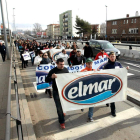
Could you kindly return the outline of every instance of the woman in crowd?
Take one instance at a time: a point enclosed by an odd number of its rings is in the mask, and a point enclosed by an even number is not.
[[[43,54],[40,50],[37,57],[36,55],[34,62],[34,65],[40,65],[41,60],[42,62],[42,56]]]
[[[51,59],[48,57],[48,53],[44,53],[42,56],[42,62],[41,60],[40,64],[47,64],[51,63]],[[51,99],[52,97],[52,93],[50,89],[46,89],[45,93],[47,94],[48,92]]]
[[[67,41],[66,49],[71,49],[71,47]]]

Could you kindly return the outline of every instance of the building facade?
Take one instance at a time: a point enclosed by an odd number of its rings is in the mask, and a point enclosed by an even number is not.
[[[59,15],[60,30],[60,34],[61,38],[68,39],[72,39],[70,38],[78,36],[76,33],[76,29],[72,26],[76,24],[75,23],[76,15],[72,14],[72,10],[69,10]]]
[[[56,26],[54,28],[54,39],[59,39],[60,35],[60,25]]]
[[[51,25],[47,25],[47,35],[49,39],[54,39],[54,27],[60,25],[58,24],[49,24]]]
[[[129,14],[127,14],[125,18],[115,19],[111,20],[107,20],[107,38],[108,40],[113,39],[113,40],[117,39],[122,40],[133,41],[131,40],[135,41],[140,40],[140,16],[138,15],[132,16],[134,17],[129,17]]]

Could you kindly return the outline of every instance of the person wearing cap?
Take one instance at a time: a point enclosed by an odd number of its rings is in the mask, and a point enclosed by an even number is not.
[[[103,48],[101,48],[100,52],[97,54],[94,60],[96,60],[107,57],[108,58],[109,57],[107,53],[105,52]]]
[[[89,59],[86,59],[86,68],[80,71],[80,72],[93,71],[97,71],[94,69],[92,69],[93,60],[91,58],[87,58]],[[93,113],[94,107],[90,107],[89,109],[88,116],[88,120],[89,122],[93,122]],[[82,113],[84,110],[85,109],[81,109]]]
[[[87,60],[87,58],[92,58],[93,60],[93,52],[91,46],[90,47],[89,42],[86,42],[85,46],[83,47],[84,51],[84,56]]]
[[[109,61],[105,64],[104,69],[112,69],[123,68],[120,62],[116,61],[116,56],[114,52],[110,52],[109,55]],[[111,103],[110,103],[111,112],[112,116],[114,116],[115,118],[116,114],[116,110],[115,103],[113,102]],[[127,66],[126,68],[128,71],[129,67],[129,66]],[[109,105],[109,104],[106,104],[107,108]]]

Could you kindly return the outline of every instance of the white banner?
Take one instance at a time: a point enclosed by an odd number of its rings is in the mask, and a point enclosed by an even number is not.
[[[26,53],[22,54],[24,60],[26,61],[31,59],[30,55],[27,51]]]
[[[69,111],[82,109],[97,106],[103,105],[107,103],[122,101],[126,101],[127,78],[127,72],[126,68],[118,68],[120,69],[115,69],[105,70],[94,72],[93,71],[74,73],[62,74],[58,74],[56,80],[57,85],[59,93],[59,95],[63,110],[65,112]]]
[[[57,60],[57,56],[61,53],[62,53],[62,49],[50,49],[50,51],[53,61],[56,61]],[[71,51],[73,50],[71,49],[66,49],[66,55],[67,53],[69,57]],[[84,50],[80,49],[76,49],[82,52],[80,53],[83,54],[84,54]]]
[[[45,53],[51,49],[44,49],[46,50],[41,50],[42,53]]]
[[[30,52],[29,52],[32,58],[36,57],[35,56],[35,52],[33,51],[32,51]]]

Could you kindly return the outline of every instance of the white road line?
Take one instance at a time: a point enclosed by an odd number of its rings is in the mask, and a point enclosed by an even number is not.
[[[134,74],[130,73],[127,73],[127,76],[135,75]]]
[[[140,68],[140,65],[138,64],[136,64],[124,62],[125,63],[129,65],[130,65]]]
[[[84,125],[79,126],[68,130],[57,133],[50,137],[53,137],[53,139],[58,140],[64,140],[68,139],[71,140],[82,137],[83,136],[93,133],[97,131],[105,128],[111,126],[120,122],[126,121],[126,120],[136,116],[140,114],[140,110],[134,107],[131,108],[121,112],[117,113],[117,117],[113,118],[115,117],[110,116],[97,120],[91,123],[87,123]],[[45,139],[49,139],[49,136],[48,136],[46,137],[45,138]]]
[[[138,72],[140,72],[140,71],[129,68],[131,70]]]

